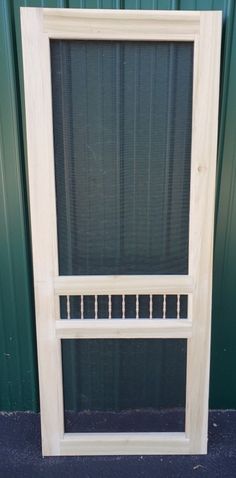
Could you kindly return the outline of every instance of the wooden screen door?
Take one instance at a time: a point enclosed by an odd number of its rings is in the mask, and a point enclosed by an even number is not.
[[[203,12],[92,10],[21,8],[31,217],[43,455],[140,454],[184,454],[207,453],[207,435],[212,271],[212,246],[217,134],[221,25],[221,12]],[[138,395],[134,387],[143,372],[149,373],[145,387],[150,387],[158,375],[163,376],[159,391],[163,391],[163,379],[167,385],[168,407],[179,406],[179,376],[184,384],[183,427],[131,429],[113,423],[108,431],[100,430],[98,420],[92,432],[84,430],[79,419],[77,428],[70,425],[66,414],[71,404],[66,384],[82,390],[82,372],[88,365],[80,357],[86,343],[95,356],[94,368],[99,358],[98,342],[111,351],[116,347],[128,354],[125,365],[120,365],[120,376],[130,373],[129,387],[120,394],[120,408],[125,402],[125,394]],[[148,370],[132,371],[134,343],[136,344],[136,364],[140,362],[139,350],[154,350]],[[105,374],[111,356],[105,354]],[[72,346],[76,359],[70,363]],[[157,355],[164,347],[169,353]],[[137,414],[136,423],[141,423]]]

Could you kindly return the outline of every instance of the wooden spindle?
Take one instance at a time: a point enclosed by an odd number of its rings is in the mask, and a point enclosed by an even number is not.
[[[95,316],[95,320],[99,319],[98,318],[98,297],[96,294],[94,297],[95,302],[94,305]]]
[[[67,295],[67,319],[69,320],[71,319],[70,304],[70,297],[71,296]]]
[[[178,294],[177,297],[177,319],[180,319],[180,294]]]
[[[108,318],[111,319],[112,319],[112,304],[111,295],[109,295],[108,298]]]
[[[136,298],[136,319],[139,319],[139,296],[137,293]]]
[[[122,319],[125,319],[125,295],[122,295]]]
[[[166,294],[164,294],[163,297],[163,319],[166,319]]]
[[[81,305],[80,303],[81,307],[80,306],[81,309],[81,318],[83,321],[84,317],[84,298],[82,294],[81,297]]]
[[[149,300],[149,319],[151,320],[153,317],[153,297],[150,293]]]

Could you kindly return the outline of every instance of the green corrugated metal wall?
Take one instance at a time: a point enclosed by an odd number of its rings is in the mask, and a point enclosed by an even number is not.
[[[30,247],[27,199],[26,154],[22,68],[19,11],[20,6],[34,6],[76,8],[104,8],[206,10],[223,10],[224,20],[222,62],[218,172],[218,182],[216,206],[216,224],[214,269],[212,352],[210,407],[215,408],[236,408],[236,383],[234,370],[236,363],[236,304],[235,295],[236,273],[236,136],[234,130],[236,122],[236,11],[235,0],[65,0],[1,0],[0,5],[0,201],[0,410],[38,410],[38,391],[32,280],[32,269]]]

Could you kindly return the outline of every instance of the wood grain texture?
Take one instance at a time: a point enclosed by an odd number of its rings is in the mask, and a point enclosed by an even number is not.
[[[53,145],[50,74],[49,39],[42,31],[42,9],[23,9],[21,11],[22,38],[24,70],[25,98],[27,132],[28,164],[30,199],[32,244],[33,254],[36,317],[38,359],[40,390],[41,425],[43,454],[48,455],[59,454],[59,441],[63,434],[64,428],[63,421],[61,355],[60,341],[56,338],[55,327],[55,318],[58,312],[55,308],[53,278],[57,273],[57,250],[53,159]]]
[[[144,454],[148,455],[161,454],[184,454],[188,453],[188,448],[189,442],[184,433],[80,433],[74,433],[72,434],[66,433],[60,445],[61,455],[118,455],[137,455]]]
[[[139,321],[134,323],[134,319],[124,319],[126,320],[116,319],[109,320],[107,319],[100,319],[95,322],[91,319],[75,320],[70,320],[69,323],[64,319],[56,321],[56,334],[58,338],[81,338],[85,339],[98,338],[176,338],[190,338],[192,335],[192,322],[186,319],[181,320],[171,319],[153,319],[152,321],[146,320]]]
[[[140,11],[134,10],[78,9],[62,9],[58,10],[52,9],[44,9],[44,31],[47,32],[50,38],[71,38],[95,39],[147,40],[165,40],[168,34],[168,39],[177,40],[194,40],[195,34],[199,33],[199,24],[200,12],[171,12],[148,10]]]
[[[157,276],[152,276],[61,276],[54,279],[54,289],[56,294],[63,295],[78,295],[82,294],[86,295],[103,294],[109,294],[113,295],[118,294],[162,294],[187,294],[192,292],[194,287],[194,283],[192,278],[188,276],[163,276]]]
[[[220,52],[222,19],[221,13],[201,12],[200,21],[200,35],[195,47],[194,65],[193,118],[191,183],[190,206],[189,274],[195,277],[195,285],[192,296],[192,309],[191,314],[193,322],[193,331],[192,338],[188,341],[186,412],[186,432],[190,439],[190,448],[193,453],[207,453],[208,405],[209,383],[210,348],[211,312],[213,235],[215,188],[216,155],[217,147],[218,98],[219,92]]]

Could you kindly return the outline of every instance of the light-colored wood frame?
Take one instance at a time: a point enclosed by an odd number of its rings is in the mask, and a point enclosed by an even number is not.
[[[221,30],[221,12],[199,12],[57,9],[21,8],[21,18],[24,70],[31,221],[34,273],[37,337],[41,411],[42,445],[44,455],[139,454],[183,454],[206,453],[210,348],[210,329],[212,274],[212,246],[217,134]],[[189,274],[185,276],[83,277],[59,277],[58,269],[53,147],[52,109],[49,38],[72,39],[103,39],[169,41],[194,41],[193,119],[192,136],[190,208],[189,249]],[[187,338],[186,433],[138,433],[72,434],[64,433],[61,357],[61,338],[90,338],[94,337],[139,338]],[[144,294],[156,293],[188,294],[188,320],[144,321],[81,321],[77,320],[67,321],[58,320],[58,296],[92,293]]]

